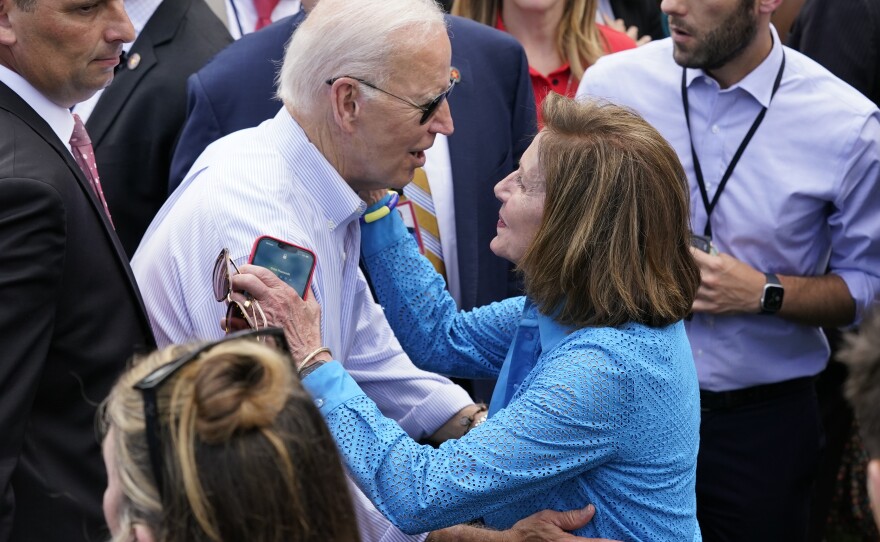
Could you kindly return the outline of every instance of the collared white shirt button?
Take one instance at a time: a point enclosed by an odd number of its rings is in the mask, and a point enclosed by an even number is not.
[[[712,126],[711,130],[713,134],[718,134],[720,131],[720,129],[718,125],[717,124]]]

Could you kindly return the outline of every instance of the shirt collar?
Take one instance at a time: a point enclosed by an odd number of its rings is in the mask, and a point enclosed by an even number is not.
[[[50,127],[66,148],[70,149],[69,143],[74,127],[74,121],[70,110],[54,103],[41,93],[20,75],[0,64],[0,80],[28,104]]]
[[[304,187],[321,208],[331,230],[335,229],[359,218],[366,209],[366,205],[313,144],[309,140],[303,129],[283,106],[273,121],[279,127],[281,136],[279,150],[291,169],[296,172]]]
[[[555,321],[553,317],[541,314],[530,298],[526,298],[523,313],[522,320],[527,321],[536,320],[539,332],[541,343],[541,351],[545,353],[552,350],[568,335],[575,329],[572,327],[564,326]]]
[[[770,28],[773,43],[770,53],[761,63],[740,81],[725,90],[729,91],[737,88],[741,88],[750,94],[764,107],[769,107],[775,80],[783,58],[783,47],[775,27],[771,23]],[[686,73],[686,83],[689,88],[691,83],[699,77],[711,77],[701,69],[695,69],[687,68]]]

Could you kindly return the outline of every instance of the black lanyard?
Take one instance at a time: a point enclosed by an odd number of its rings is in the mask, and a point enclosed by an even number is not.
[[[711,201],[709,199],[700,163],[694,148],[689,115],[689,105],[686,81],[686,68],[683,68],[682,74],[681,91],[695,173],[703,204],[707,215],[707,219],[703,235],[712,238],[711,215],[721,194],[732,174],[735,167],[755,133],[765,117],[768,107],[764,106],[758,115],[735,153],[722,177],[714,196]],[[777,74],[771,94],[770,101],[774,97],[780,85],[785,65],[785,54],[783,49],[782,61]]]

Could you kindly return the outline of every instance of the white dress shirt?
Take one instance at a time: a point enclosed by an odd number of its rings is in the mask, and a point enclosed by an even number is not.
[[[466,392],[443,377],[416,369],[398,344],[379,305],[374,302],[358,265],[360,252],[360,217],[365,205],[311,143],[294,119],[283,108],[276,116],[257,127],[233,133],[210,145],[196,162],[184,182],[159,211],[131,262],[159,345],[221,337],[220,320],[225,315],[225,305],[215,301],[212,289],[212,268],[220,249],[227,246],[237,264],[245,263],[257,236],[268,235],[312,249],[318,258],[311,292],[323,308],[321,327],[324,343],[383,411],[414,438],[427,437],[472,400]],[[373,519],[361,532],[377,531]]]
[[[725,170],[762,106],[768,105],[767,115],[740,159],[712,214],[713,242],[720,252],[727,253],[761,271],[796,276],[821,276],[829,269],[844,280],[856,304],[856,322],[880,294],[880,112],[873,103],[809,58],[780,44],[776,31],[771,27],[774,46],[765,60],[739,82],[724,90],[703,70],[687,69],[686,78],[694,147],[702,167],[710,201]],[[726,391],[813,375],[821,371],[828,361],[829,347],[820,327],[797,324],[779,317],[755,314],[715,315],[699,313],[686,323],[702,389]],[[603,58],[586,72],[577,97],[596,96],[631,107],[646,118],[674,147],[689,178],[692,229],[702,234],[707,218],[696,180],[681,95],[682,68],[673,61],[671,38]],[[771,102],[772,88],[784,55],[786,63],[780,88]]]

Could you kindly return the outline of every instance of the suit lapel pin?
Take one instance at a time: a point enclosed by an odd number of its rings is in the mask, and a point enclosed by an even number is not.
[[[134,53],[129,57],[127,62],[127,66],[129,70],[133,70],[137,68],[141,61],[141,57],[138,53]]]
[[[457,68],[453,66],[450,70],[450,80],[457,84],[461,82],[461,73]]]

